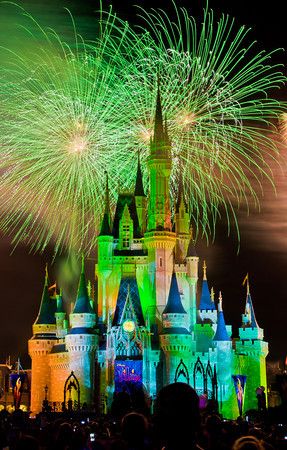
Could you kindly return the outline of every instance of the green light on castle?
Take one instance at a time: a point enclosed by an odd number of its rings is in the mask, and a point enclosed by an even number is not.
[[[218,306],[214,301],[214,293],[209,290],[206,264],[204,263],[200,298],[197,300],[198,270],[199,258],[196,253],[190,229],[188,206],[186,200],[184,183],[180,183],[175,203],[170,197],[169,190],[171,181],[172,161],[168,127],[164,124],[160,94],[158,90],[156,108],[154,132],[147,164],[150,182],[149,199],[146,198],[139,159],[133,192],[119,192],[115,213],[111,213],[108,175],[105,180],[105,201],[102,207],[100,234],[97,238],[96,291],[92,302],[87,287],[83,262],[77,298],[67,326],[66,315],[59,300],[49,297],[47,275],[39,314],[33,326],[33,336],[29,343],[29,352],[32,359],[32,384],[31,411],[36,412],[41,411],[42,400],[38,393],[47,385],[51,402],[62,403],[65,384],[72,370],[80,385],[80,402],[91,406],[95,399],[100,412],[107,412],[111,405],[114,391],[142,388],[152,400],[163,385],[181,381],[192,385],[201,397],[218,401],[219,410],[227,419],[239,416],[238,399],[234,385],[235,376],[237,390],[243,386],[240,380],[246,380],[243,408],[243,412],[257,406],[255,390],[259,386],[266,386],[265,358],[268,352],[268,345],[263,339],[263,331],[257,324],[248,284],[246,302],[238,340],[231,342],[231,326],[225,324],[222,296],[220,292]],[[170,214],[173,205],[174,215]]]

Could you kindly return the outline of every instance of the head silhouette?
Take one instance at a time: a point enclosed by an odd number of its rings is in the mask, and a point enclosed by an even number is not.
[[[167,443],[168,448],[179,448],[180,443],[188,442],[190,443],[194,441],[196,433],[200,425],[199,398],[194,389],[185,383],[173,383],[163,388],[158,394],[155,407],[155,411],[156,421],[160,438]]]

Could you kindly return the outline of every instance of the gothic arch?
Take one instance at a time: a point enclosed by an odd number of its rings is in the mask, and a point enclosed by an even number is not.
[[[200,390],[204,391],[201,393],[204,393],[206,387],[205,372],[204,367],[199,357],[198,358],[194,366],[193,374],[194,388],[199,394],[198,390],[199,391]],[[201,383],[200,383],[202,387],[200,389],[197,385],[197,382],[198,374],[201,375]]]
[[[214,377],[211,365],[209,359],[206,367],[205,378],[205,392],[207,395],[211,393],[212,393],[212,398],[214,395],[214,386],[213,379]]]
[[[79,382],[73,371],[71,371],[71,373],[68,377],[65,382],[64,389],[64,406],[66,409],[66,401],[67,391],[71,392],[72,388],[73,388],[76,390],[78,399],[78,410],[80,407],[80,387]]]
[[[178,382],[178,377],[179,379],[180,375],[183,375],[186,380],[186,383],[189,384],[189,376],[187,367],[183,361],[182,359],[181,359],[178,365],[175,373],[175,377],[174,381],[177,382]]]

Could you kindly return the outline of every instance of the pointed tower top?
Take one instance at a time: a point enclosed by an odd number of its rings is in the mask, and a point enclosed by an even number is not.
[[[39,325],[46,324],[44,325],[56,324],[55,320],[56,304],[56,298],[50,298],[48,286],[49,285],[48,272],[47,264],[46,263],[45,272],[45,278],[41,301],[40,308],[38,315],[35,322],[35,325]]]
[[[167,130],[167,120],[165,120],[165,127],[164,124],[163,119],[161,99],[160,88],[160,83],[158,78],[157,92],[156,105],[154,125],[154,131],[153,138],[151,141],[152,147],[151,145],[151,150],[155,150],[158,152],[162,151],[161,148],[163,148],[165,154],[167,150],[166,147],[169,146],[169,142]]]
[[[202,289],[199,307],[199,310],[216,310],[215,305],[210,293],[208,285],[207,278],[206,270],[207,268],[205,260],[204,259],[203,268],[203,274]]]
[[[252,300],[251,296],[250,291],[249,279],[247,279],[246,290],[246,301],[245,312],[245,316],[247,316],[248,321],[247,325],[251,326],[253,328],[259,328],[256,318],[255,314]],[[246,322],[244,325],[246,326]]]
[[[94,312],[90,304],[90,301],[88,293],[86,280],[85,275],[84,258],[82,255],[81,272],[79,284],[76,302],[73,310],[73,314],[81,314],[86,313],[93,314]]]
[[[175,272],[173,272],[171,282],[169,294],[167,303],[163,312],[163,314],[186,314],[186,312],[182,304],[179,291],[178,286],[177,280]]]
[[[160,82],[158,77],[157,95],[156,104],[155,118],[154,131],[154,140],[157,141],[162,141],[164,137],[164,133],[163,118],[161,101],[160,86]]]
[[[214,302],[215,292],[214,294],[214,289],[215,288],[211,287],[211,291],[210,295],[212,302]]]
[[[182,167],[180,167],[179,170],[178,189],[176,207],[176,211],[174,212],[178,213],[182,202],[183,202],[185,209],[186,210],[187,210],[187,206],[185,201],[184,192],[183,182],[182,175]]]
[[[136,196],[140,196],[144,197],[146,196],[144,191],[142,175],[140,160],[140,152],[138,149],[138,162],[137,171],[135,188],[134,195]]]
[[[217,326],[215,334],[213,338],[214,341],[230,341],[230,338],[227,332],[224,315],[222,305],[222,297],[221,290],[219,294],[219,298],[218,309]]]
[[[206,271],[207,267],[205,259],[203,262],[203,280],[207,280],[207,275]]]
[[[112,236],[111,225],[110,202],[109,197],[108,174],[106,170],[105,173],[106,178],[105,199],[105,208],[100,231],[99,236]]]

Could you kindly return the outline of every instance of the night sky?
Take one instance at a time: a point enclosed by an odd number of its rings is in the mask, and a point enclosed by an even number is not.
[[[197,247],[201,267],[203,258],[207,260],[209,285],[215,287],[215,292],[222,290],[226,322],[233,324],[235,335],[244,309],[245,299],[245,291],[242,285],[243,278],[249,271],[252,296],[258,323],[265,331],[265,339],[270,342],[270,357],[283,359],[286,354],[287,329],[286,325],[287,311],[287,186],[286,145],[280,145],[281,160],[279,164],[272,164],[277,191],[276,197],[271,186],[266,183],[260,213],[252,210],[248,217],[243,211],[240,215],[241,242],[239,254],[236,239],[233,235],[228,237],[224,221],[218,224],[215,242],[206,246],[206,242],[198,242]],[[27,341],[31,336],[33,322],[38,312],[43,284],[45,261],[51,261],[52,250],[48,249],[45,255],[32,255],[24,245],[19,247],[11,254],[12,248],[8,237],[1,237],[0,246],[0,281],[1,285],[0,304],[0,362],[5,362],[6,357],[10,355],[15,358],[19,356],[28,365],[27,350]],[[259,48],[269,50],[280,47],[287,47],[286,18],[282,11],[282,0],[274,0],[265,5],[259,0],[239,1],[210,0],[209,4],[216,14],[223,12],[235,17],[238,25],[245,24],[252,27],[251,38],[258,41]],[[66,34],[70,33],[69,20],[63,10],[66,5],[73,13],[79,31],[87,38],[92,38],[94,12],[97,8],[98,1],[86,3],[82,7],[82,0],[33,0],[19,2],[40,21]],[[111,2],[102,1],[104,6],[111,3],[122,18],[136,22],[134,3],[148,8],[149,6],[167,8],[168,1],[115,0]],[[201,16],[203,1],[178,1],[176,5],[189,7],[195,17]],[[1,40],[5,40],[3,32],[9,37],[9,23],[11,17],[7,18],[0,8]],[[50,277],[52,283],[62,266],[62,259],[52,268]],[[70,275],[75,288],[77,282],[77,269],[73,264]],[[286,53],[283,51],[275,57],[286,66]],[[87,270],[91,277],[93,272],[93,263],[89,261]],[[285,90],[281,89],[279,95],[282,99],[286,98]]]

